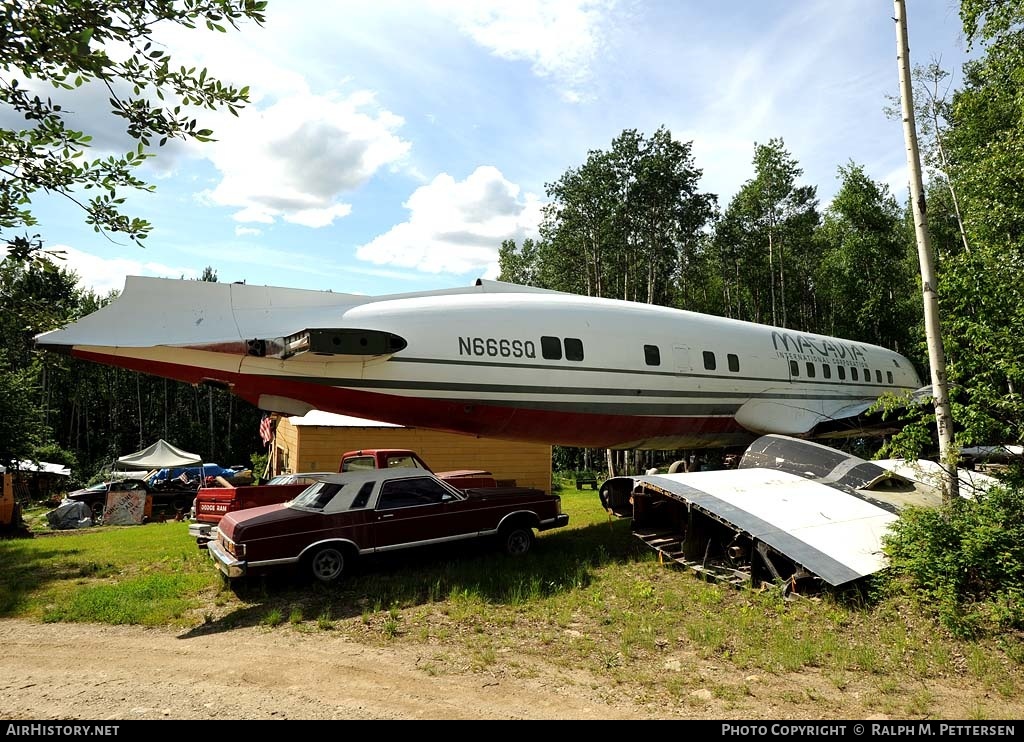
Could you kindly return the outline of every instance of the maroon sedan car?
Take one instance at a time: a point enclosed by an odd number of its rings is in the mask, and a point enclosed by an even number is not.
[[[460,491],[422,469],[393,468],[333,474],[312,485],[290,502],[228,513],[220,522],[217,538],[208,544],[208,551],[220,570],[231,579],[286,565],[300,565],[319,582],[333,582],[361,555],[483,537],[495,537],[504,553],[521,556],[531,549],[535,529],[540,531],[567,525],[569,516],[561,512],[561,498],[531,488],[494,488]]]

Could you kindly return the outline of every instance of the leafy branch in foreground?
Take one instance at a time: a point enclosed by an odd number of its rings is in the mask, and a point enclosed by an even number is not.
[[[192,30],[203,24],[208,30],[225,32],[247,20],[264,23],[265,0],[24,0],[2,3],[0,15],[0,104],[26,122],[23,130],[0,128],[0,234],[13,258],[26,260],[43,247],[40,235],[11,235],[8,231],[38,225],[31,211],[32,198],[39,192],[61,194],[82,208],[96,232],[124,234],[138,245],[150,233],[151,225],[145,220],[123,214],[121,189],[153,189],[133,174],[133,169],[152,156],[151,145],[163,146],[171,139],[211,141],[213,132],[200,126],[190,112],[196,108],[214,110],[224,108],[235,115],[248,101],[249,88],[227,85],[210,75],[206,69],[173,65],[170,55],[152,38],[158,24],[175,24]],[[84,156],[92,141],[91,135],[68,126],[65,106],[42,93],[40,82],[61,91],[73,91],[88,85],[102,85],[113,115],[122,119],[126,134],[138,142],[136,147],[124,154],[89,159]],[[79,190],[99,190],[99,194],[83,199]]]

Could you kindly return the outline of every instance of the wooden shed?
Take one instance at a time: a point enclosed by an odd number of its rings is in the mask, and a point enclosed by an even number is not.
[[[482,469],[492,472],[499,482],[551,491],[551,445],[481,438],[420,428],[412,428],[318,411],[312,411],[301,417],[282,417],[277,422],[272,465],[272,473],[319,471],[337,471],[342,454],[350,450],[381,448],[400,448],[413,450],[435,471],[462,469]]]

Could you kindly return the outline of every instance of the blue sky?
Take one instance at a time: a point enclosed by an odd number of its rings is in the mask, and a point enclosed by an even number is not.
[[[817,185],[820,202],[827,203],[837,187],[836,168],[852,159],[901,196],[905,192],[906,164],[901,124],[884,115],[885,96],[898,91],[893,5],[885,0],[818,0],[706,2],[674,0],[376,0],[372,3],[313,0],[270,0],[266,24],[226,34],[175,29],[160,37],[177,64],[204,66],[221,79],[250,86],[253,103],[237,119],[214,113],[199,117],[219,141],[203,145],[172,143],[140,172],[157,190],[129,197],[129,210],[155,224],[145,249],[92,232],[69,202],[41,196],[33,205],[46,243],[66,249],[69,263],[99,293],[122,288],[125,274],[196,277],[209,264],[223,281],[378,294],[468,285],[479,276],[494,277],[500,241],[535,236],[546,184],[584,161],[589,150],[606,148],[627,127],[648,135],[664,124],[678,140],[691,141],[704,190],[718,194],[722,207],[750,176],[754,144],[779,136],[804,169],[803,183]],[[939,55],[946,68],[957,72],[966,54],[954,0],[907,0],[912,62],[922,64]],[[96,153],[125,146],[99,92],[84,91],[71,102],[76,126],[94,134]]]

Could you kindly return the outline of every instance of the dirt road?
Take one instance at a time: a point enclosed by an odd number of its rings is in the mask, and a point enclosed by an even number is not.
[[[283,626],[273,631],[260,626],[211,635],[190,635],[188,631],[74,624],[42,624],[6,619],[0,621],[0,689],[5,717],[12,719],[68,720],[79,719],[539,719],[653,718],[650,710],[613,703],[599,697],[586,680],[561,667],[539,667],[532,678],[508,677],[475,671],[436,673],[430,658],[414,647],[367,647],[330,632],[300,633]]]
[[[674,694],[659,694],[639,680],[592,676],[584,668],[555,664],[534,653],[518,656],[511,649],[483,664],[465,647],[411,641],[364,643],[342,631],[306,629],[285,624],[272,628],[260,625],[219,631],[76,624],[43,624],[0,618],[0,716],[13,720],[243,719],[749,719],[1024,718],[1024,701],[961,675],[925,681],[908,678],[897,684],[870,674],[839,676],[808,668],[792,673],[747,675],[734,666],[702,659],[686,649],[670,651],[660,661],[668,682],[681,682]]]

